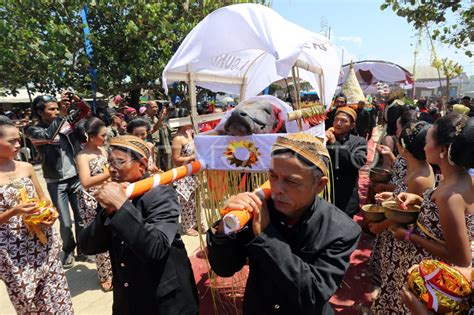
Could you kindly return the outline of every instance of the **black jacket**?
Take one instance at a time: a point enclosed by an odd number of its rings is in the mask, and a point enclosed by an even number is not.
[[[364,138],[367,138],[367,136],[372,127],[372,116],[368,109],[366,108],[358,108],[357,111],[356,130],[358,135]]]
[[[346,213],[351,217],[359,211],[359,198],[358,189],[359,169],[365,165],[367,158],[367,141],[361,137],[350,134],[338,141],[337,138],[335,144],[328,144],[327,149],[330,154],[333,177],[335,197],[335,205]]]
[[[80,234],[79,247],[83,253],[89,255],[109,251],[111,259],[113,274],[113,291],[114,295],[113,314],[155,314],[159,315],[178,314],[197,314],[199,310],[197,291],[193,274],[184,244],[177,233],[179,210],[176,192],[170,186],[159,186],[130,202],[128,201],[114,214],[106,218],[104,212],[100,210],[95,220]]]
[[[72,128],[64,128],[69,126],[66,118],[57,117],[48,125],[42,122],[30,127],[26,131],[27,135],[35,146],[40,154],[41,154],[43,175],[45,178],[58,179],[63,179],[63,163],[61,150],[65,152],[71,159],[73,162],[75,156],[81,149],[80,143],[76,138],[72,129]],[[71,163],[75,168],[75,162]],[[69,130],[64,132],[65,129]]]
[[[326,113],[326,117],[327,117],[325,121],[325,129],[327,130],[332,127],[333,127],[333,124],[337,108],[332,108]]]
[[[207,236],[210,263],[213,270],[220,276],[229,277],[242,268],[248,257],[249,273],[244,297],[243,314],[259,315],[276,314],[309,315],[334,313],[328,301],[338,288],[349,265],[350,255],[356,248],[361,231],[360,227],[333,205],[317,197],[311,209],[293,226],[286,225],[286,217],[274,209],[271,200],[268,205],[271,223],[255,238],[250,223],[245,229],[234,236],[216,235],[209,230]]]

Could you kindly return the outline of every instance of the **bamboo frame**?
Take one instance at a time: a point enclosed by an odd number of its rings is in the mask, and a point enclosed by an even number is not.
[[[221,119],[226,114],[223,112],[218,112],[220,113],[215,113],[203,115],[198,115],[197,120],[196,118],[197,123],[203,123]],[[171,129],[172,128],[176,128],[187,125],[192,124],[191,118],[189,117],[184,117],[182,118],[175,118],[169,119],[168,123]]]
[[[229,77],[204,73],[195,73],[191,71],[183,72],[166,72],[165,75],[169,81],[182,81],[187,83],[191,109],[191,119],[194,131],[198,133],[198,124],[199,120],[197,112],[197,107],[196,92],[195,90],[197,81],[202,82],[233,84],[240,84],[240,99],[241,101],[245,99],[245,92],[248,85],[247,74],[250,69],[264,54],[263,52],[254,59],[245,72],[243,77]],[[295,96],[298,99],[294,109],[300,109],[300,97],[299,92],[300,88],[299,81],[299,73],[298,68],[308,71],[319,76],[321,100],[324,100],[324,87],[323,74],[321,69],[304,61],[298,59],[292,68],[292,73],[294,82]],[[301,131],[301,122],[298,123]]]
[[[246,191],[252,191],[268,179],[268,172],[218,171],[206,170],[196,176],[196,207],[198,223],[205,221],[208,227],[221,217],[219,211],[224,205],[224,201],[230,196]],[[189,118],[170,119],[170,127],[174,124],[179,126],[192,123],[194,131],[198,133],[198,123],[222,118],[225,113],[198,116],[197,112],[196,81],[201,82],[240,84],[240,101],[244,100],[248,83],[247,74],[249,70],[264,53],[261,53],[250,65],[243,77],[227,77],[216,75],[189,72],[174,72],[165,74],[170,81],[184,81],[188,83],[188,91],[190,100],[191,114]],[[296,101],[296,109],[301,109],[299,77],[299,68],[312,72],[319,76],[321,99],[323,94],[322,70],[298,59],[292,69]],[[208,277],[211,283],[210,288],[215,311],[224,303],[214,290],[222,286],[208,264]],[[235,313],[240,313],[235,306],[235,297],[239,295],[237,288],[242,288],[247,276],[245,272],[234,275],[231,281],[230,293],[234,299],[234,307],[230,306]],[[201,228],[201,224],[198,224],[201,249],[205,249],[205,242],[203,237],[205,233]],[[242,184],[242,176],[245,172],[247,177],[245,188]],[[302,129],[302,120],[298,118],[298,125],[301,132]],[[325,190],[326,194],[331,196],[330,188]],[[207,262],[207,251],[203,250]],[[230,310],[228,305],[225,309]]]
[[[198,114],[197,113],[196,87],[195,82],[193,78],[193,74],[192,72],[188,72],[188,88],[190,105],[191,109],[191,113],[190,117],[193,127],[195,133],[198,133],[199,131],[197,119]]]
[[[190,80],[189,73],[193,74],[192,78],[194,81],[198,81],[215,83],[238,84],[244,84],[244,78],[240,77],[228,77],[217,75],[203,73],[185,72],[167,72],[165,75],[168,80],[173,81],[183,81],[188,83]]]

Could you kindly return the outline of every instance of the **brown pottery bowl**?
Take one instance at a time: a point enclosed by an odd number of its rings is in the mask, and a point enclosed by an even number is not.
[[[407,209],[401,209],[399,205],[398,205],[396,201],[387,201],[382,203],[385,210],[385,217],[390,220],[396,223],[403,224],[410,224],[416,222],[420,211],[420,206],[413,205],[409,205]]]
[[[373,182],[380,183],[386,183],[391,180],[392,173],[390,170],[379,168],[375,168],[370,169],[369,175],[369,179]]]
[[[362,209],[364,217],[367,221],[372,222],[380,222],[386,219],[384,211],[385,210],[382,206],[374,204],[368,204],[363,206],[362,205]]]

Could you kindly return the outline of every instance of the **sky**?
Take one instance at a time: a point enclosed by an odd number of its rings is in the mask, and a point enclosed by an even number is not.
[[[413,67],[416,32],[406,19],[398,16],[389,8],[383,11],[379,10],[383,0],[272,0],[272,8],[286,19],[314,32],[321,32],[323,20],[330,29],[330,39],[337,48],[339,57],[345,64],[351,61],[370,60],[381,60],[393,62],[405,67],[411,72]],[[474,75],[474,58],[469,58],[461,51],[443,44],[435,43],[436,49],[439,57],[451,59],[461,64],[468,75]],[[420,65],[430,65],[431,53],[428,37],[424,36],[416,64]],[[452,15],[448,20],[453,19]]]

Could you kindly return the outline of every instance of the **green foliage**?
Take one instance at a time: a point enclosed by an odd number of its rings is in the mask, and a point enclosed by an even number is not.
[[[417,29],[433,28],[431,35],[432,39],[446,44],[453,45],[455,48],[463,50],[467,56],[472,57],[473,53],[469,47],[470,43],[474,41],[474,6],[460,0],[438,0],[434,1],[422,0],[411,0],[407,1],[393,0],[386,0],[381,6],[381,10],[385,10],[389,7],[399,16],[403,17]],[[454,15],[455,23],[448,23],[446,20],[446,14],[451,11]]]
[[[97,90],[106,95],[112,95],[120,92],[135,91],[141,88],[159,88],[160,84],[155,80],[161,77],[162,70],[187,34],[198,22],[211,12],[220,7],[234,3],[262,1],[220,0],[173,0],[150,1],[134,0],[109,0],[107,1],[90,1],[88,19],[94,56],[94,66],[98,72]],[[89,59],[85,53],[82,21],[79,14],[85,2],[77,0],[61,1],[46,0],[36,1],[0,0],[0,36],[2,40],[0,47],[0,87],[14,94],[17,89],[30,83],[34,84],[33,91],[48,92],[52,93],[65,87],[71,86],[83,93],[90,90],[90,77],[88,73]]]

